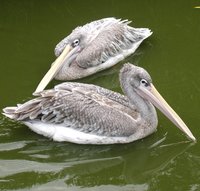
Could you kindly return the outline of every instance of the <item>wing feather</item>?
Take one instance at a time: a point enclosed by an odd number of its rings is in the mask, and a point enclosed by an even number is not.
[[[74,129],[78,129],[83,132],[89,133],[93,133],[99,135],[103,135],[118,136],[116,135],[125,136],[128,134],[132,134],[134,130],[132,127],[132,123],[137,116],[137,112],[130,108],[130,104],[125,96],[105,89],[97,86],[87,84],[73,83],[64,83],[57,86],[52,90],[48,91],[48,90],[42,92],[39,97],[22,104],[18,107],[12,108],[4,108],[4,114],[8,116],[12,116],[11,118],[16,120],[23,121],[41,121],[45,123],[54,124],[60,124]],[[128,130],[124,131],[124,128],[125,127],[130,127],[130,132]],[[126,134],[122,133],[126,131]]]
[[[103,64],[111,58],[121,54],[123,53],[123,51],[131,49],[133,45],[143,41],[146,38],[151,35],[151,31],[149,29],[145,28],[134,28],[127,25],[129,23],[125,22],[113,22],[108,25],[100,31],[98,35],[93,40],[90,44],[88,44],[76,58],[76,62],[80,68],[84,68],[84,69],[97,66]]]

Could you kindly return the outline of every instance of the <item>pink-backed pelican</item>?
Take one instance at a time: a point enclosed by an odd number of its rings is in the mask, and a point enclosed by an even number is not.
[[[48,83],[54,78],[58,80],[70,80],[79,79],[93,74],[100,71],[108,68],[114,65],[128,56],[135,52],[135,51],[144,39],[148,38],[152,33],[149,28],[134,28],[128,25],[131,21],[112,18],[105,18],[100,20],[94,21],[83,26],[75,28],[70,35],[65,38],[56,46],[55,51],[55,55],[59,58],[57,58],[39,84],[35,92],[36,93],[44,90]]]
[[[56,141],[66,141],[81,144],[104,144],[127,143],[143,138],[155,132],[158,123],[156,111],[154,107],[155,106],[164,114],[182,131],[192,140],[195,141],[195,138],[189,129],[181,119],[167,103],[154,87],[150,76],[146,70],[128,63],[124,65],[120,72],[119,78],[122,89],[125,95],[94,85],[81,83],[69,82],[62,83],[49,90],[45,90],[38,93],[36,98],[22,104],[19,104],[15,107],[8,107],[3,110],[4,115],[14,120],[22,122],[35,132],[50,138]]]

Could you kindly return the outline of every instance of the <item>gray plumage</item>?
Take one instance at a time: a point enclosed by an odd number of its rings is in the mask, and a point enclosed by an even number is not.
[[[135,104],[134,98],[130,99],[131,95],[125,96],[121,94],[95,85],[78,83],[67,82],[56,86],[51,90],[46,90],[38,94],[38,97],[23,104],[16,107],[9,107],[4,109],[4,115],[14,120],[21,121],[27,125],[34,124],[39,122],[43,124],[53,124],[62,126],[76,130],[87,134],[96,135],[103,138],[114,138],[115,142],[111,141],[113,143],[119,143],[128,142],[142,138],[155,131],[157,124],[157,119],[155,110],[151,103],[144,101],[149,106],[145,108],[148,115],[146,116],[141,113],[142,109],[137,108],[139,104]],[[133,78],[139,80],[141,72],[145,78],[147,73],[143,74],[144,70],[130,64],[125,64],[120,73],[120,80],[124,93],[136,95],[134,88],[130,91],[130,80]],[[110,142],[105,141],[103,142],[98,140],[93,144],[106,144]],[[85,142],[77,142],[81,144]],[[93,143],[89,141],[86,143]]]
[[[36,133],[49,137],[56,141],[67,141],[82,144],[103,144],[126,143],[134,141],[145,137],[154,132],[156,129],[158,121],[156,112],[153,103],[164,114],[181,130],[192,140],[196,140],[187,126],[158,92],[152,83],[150,75],[142,68],[129,64],[125,64],[120,72],[120,81],[121,87],[125,95],[108,90],[98,86],[87,84],[66,82],[56,86],[51,90],[47,90],[37,93],[38,97],[23,104],[18,104],[17,107],[8,107],[3,110],[5,116],[15,120],[20,121],[26,125]]]
[[[70,80],[84,77],[110,67],[122,60],[126,57],[135,52],[135,51],[142,41],[151,35],[153,33],[147,28],[134,28],[128,25],[131,22],[127,20],[123,20],[112,18],[104,18],[87,24],[83,26],[75,28],[70,35],[65,38],[56,46],[55,51],[55,55],[58,56],[62,53],[66,45],[79,46],[80,48],[79,52],[68,62],[68,59],[65,63],[55,76],[56,79],[61,80]],[[78,44],[74,45],[74,44],[78,39]]]
[[[95,73],[111,67],[131,54],[135,52],[135,51],[144,39],[148,38],[152,33],[148,28],[134,28],[128,25],[130,22],[127,20],[123,20],[112,18],[104,18],[106,19],[97,20],[80,27],[78,27],[72,31],[72,33],[65,38],[56,46],[55,51],[56,56],[58,57],[40,82],[36,89],[34,93],[37,93],[44,90],[48,83],[54,78],[58,80],[70,80],[79,79],[91,75]]]

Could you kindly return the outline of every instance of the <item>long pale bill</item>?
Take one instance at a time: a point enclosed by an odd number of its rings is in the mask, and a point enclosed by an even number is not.
[[[49,70],[45,75],[42,80],[41,80],[34,93],[32,94],[35,94],[39,92],[43,91],[48,84],[57,73],[61,67],[62,67],[64,58],[65,58],[70,51],[71,50],[71,46],[69,45],[67,45],[60,56],[57,58]]]
[[[152,83],[151,85],[151,89],[149,90],[142,88],[142,91],[149,101],[150,101],[167,117],[182,131],[188,136],[191,140],[196,141],[196,139],[191,132],[187,126],[183,121],[178,115],[169,105],[159,93],[153,85]]]

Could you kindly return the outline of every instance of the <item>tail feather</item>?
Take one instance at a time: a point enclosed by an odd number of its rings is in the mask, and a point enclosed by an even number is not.
[[[3,109],[3,113],[2,114],[7,117],[11,119],[16,119],[17,118],[17,114],[15,112],[17,109],[17,107],[7,107]]]
[[[147,38],[152,35],[153,32],[148,28],[133,28],[133,30],[131,30],[135,33],[133,34],[138,36],[136,37],[141,40],[143,40]]]
[[[41,109],[40,102],[41,104],[41,99],[39,98],[35,98],[37,99],[34,99],[24,103],[25,104],[17,104],[17,106],[15,107],[7,107],[3,109],[3,113],[2,114],[7,117],[15,120],[20,121],[28,119],[33,119],[37,117],[41,112],[40,107]]]
[[[52,91],[49,91],[47,90],[42,92],[42,95],[37,95],[41,97],[38,97],[36,98],[28,101],[22,104],[17,104],[17,106],[13,107],[7,107],[3,109],[3,115],[11,119],[19,121],[30,120],[36,119],[43,111],[42,107],[43,109],[44,107],[44,112],[46,107],[47,109],[49,108],[47,107],[51,105],[51,102],[48,100],[52,98]]]
[[[15,113],[32,112],[30,111],[35,110],[35,106],[39,105],[37,104],[41,102],[42,98],[38,98],[40,97],[33,99],[28,101],[23,104],[20,104],[15,111]]]

